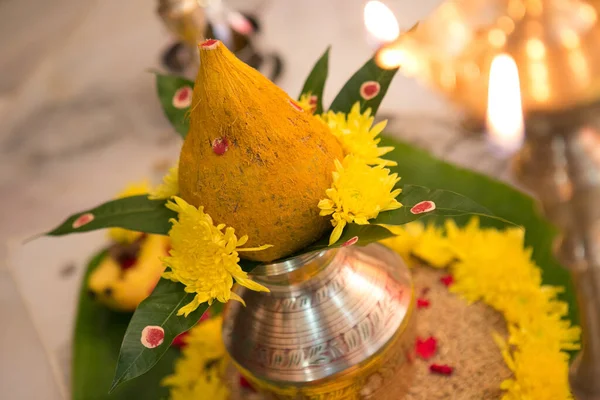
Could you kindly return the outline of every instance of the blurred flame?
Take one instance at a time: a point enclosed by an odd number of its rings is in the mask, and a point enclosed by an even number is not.
[[[369,1],[364,8],[364,21],[367,32],[371,35],[372,38],[380,44],[391,42],[398,38],[400,32],[398,22],[392,11],[384,4],[379,1]]]
[[[404,74],[408,76],[412,76],[418,72],[418,62],[408,51],[400,47],[394,46],[384,47],[376,54],[376,62],[381,68],[388,69],[396,68],[402,66]]]
[[[519,149],[523,141],[524,133],[523,113],[520,89],[519,76],[517,66],[513,58],[506,54],[499,54],[493,59],[490,70],[488,93],[487,124],[489,136],[489,141],[503,152],[511,153]]]

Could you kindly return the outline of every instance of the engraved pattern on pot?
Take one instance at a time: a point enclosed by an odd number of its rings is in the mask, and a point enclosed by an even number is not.
[[[392,293],[388,290],[383,290],[384,294],[376,306],[357,323],[337,336],[326,342],[318,342],[309,347],[284,349],[259,345],[256,346],[257,357],[265,368],[282,369],[301,369],[311,366],[329,364],[358,351],[385,330],[389,324],[395,322],[393,310],[401,306],[403,293],[402,289],[397,293]],[[297,307],[283,308],[286,312],[291,313],[297,311]],[[296,304],[299,302],[280,302],[280,304]],[[386,285],[382,285],[387,289]]]
[[[360,391],[372,374],[378,372],[381,379],[372,377],[369,393],[382,394],[375,383],[380,382],[383,388],[397,383],[398,377],[388,379],[395,371],[411,365],[404,356],[409,346],[414,345],[412,302],[413,293],[409,273],[395,254],[378,245],[363,247],[349,247],[311,258],[305,269],[290,273],[289,264],[268,266],[264,271],[283,271],[278,274],[256,277],[272,291],[267,294],[238,289],[238,294],[246,301],[246,308],[230,301],[225,310],[223,335],[226,347],[234,362],[248,374],[248,378],[262,391],[270,394],[269,399],[300,399],[304,400],[361,399]],[[395,360],[388,359],[393,352]],[[350,367],[361,365],[360,369]]]

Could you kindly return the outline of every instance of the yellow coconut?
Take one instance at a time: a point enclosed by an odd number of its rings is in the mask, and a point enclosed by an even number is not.
[[[248,247],[269,244],[274,246],[264,251],[241,254],[250,260],[271,261],[291,254],[320,238],[332,226],[327,218],[319,216],[318,201],[325,197],[325,190],[330,187],[335,159],[343,159],[343,151],[337,140],[323,123],[302,109],[282,90],[254,69],[240,61],[219,41],[209,40],[200,45],[200,66],[195,85],[190,116],[190,128],[182,149],[179,167],[179,181],[181,197],[191,204],[202,207],[218,224],[223,223],[236,229],[236,234],[249,236]]]

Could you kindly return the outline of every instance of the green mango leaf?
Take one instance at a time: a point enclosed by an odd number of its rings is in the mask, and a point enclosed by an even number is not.
[[[316,63],[310,73],[305,82],[299,98],[303,95],[309,93],[317,98],[315,114],[321,114],[323,110],[322,100],[324,89],[328,74],[328,68],[329,54],[331,47],[328,47],[325,52]]]
[[[147,374],[140,378],[120,386],[112,395],[108,395],[117,362],[120,346],[127,327],[131,318],[131,313],[115,312],[94,300],[88,295],[87,284],[90,275],[100,264],[108,252],[102,251],[93,257],[88,265],[86,273],[81,283],[73,340],[72,376],[71,383],[71,395],[73,400],[127,400],[136,399],[153,400],[166,399],[168,395],[168,389],[160,385],[161,378],[173,372],[173,363],[180,353],[176,348],[170,348],[158,364]]]
[[[372,115],[376,115],[378,109],[398,68],[386,70],[378,66],[374,56],[356,72],[344,86],[333,101],[330,107],[330,111],[348,113],[356,102],[360,102],[361,112],[363,112],[368,108],[372,110]],[[372,88],[368,83],[372,83],[379,88],[373,98],[365,97],[360,92],[366,88],[362,85]],[[373,95],[369,91],[368,94]]]
[[[190,102],[191,105],[191,90],[193,92],[194,82],[182,77],[171,75],[167,75],[156,73],[156,84],[158,96],[165,115],[182,138],[185,138],[189,129],[189,119],[187,114],[190,108],[189,106],[186,107],[176,106],[174,99],[176,94],[180,89],[189,88]]]
[[[474,215],[498,219],[507,224],[512,223],[496,216],[487,209],[469,198],[457,193],[448,190],[432,189],[414,185],[405,185],[402,192],[397,198],[404,206],[395,210],[380,213],[378,217],[371,222],[372,224],[389,225],[402,225],[414,221],[423,217],[439,216],[448,217],[455,217],[465,215]],[[430,212],[425,212],[421,214],[414,214],[411,210],[414,206],[424,201],[429,201],[435,203],[435,209]]]
[[[176,213],[165,206],[166,200],[149,200],[145,194],[113,200],[91,209],[72,215],[56,228],[45,234],[49,236],[60,236],[75,233],[79,233],[111,227],[118,227],[141,232],[167,235],[171,227],[170,219],[178,217]]]
[[[348,244],[365,245],[394,236],[390,231],[381,225],[402,225],[426,217],[438,216],[447,217],[454,217],[466,215],[474,215],[498,219],[494,214],[484,207],[466,197],[454,192],[443,190],[435,190],[413,185],[406,185],[397,199],[403,204],[401,208],[380,213],[378,217],[366,225],[348,224],[345,228],[339,240],[330,246],[328,245],[329,237],[323,238],[307,249],[302,250],[301,254],[333,247],[339,247]],[[411,212],[412,207],[423,201],[433,201],[436,206],[433,211],[417,214]],[[512,223],[500,218],[503,223],[508,224]]]
[[[199,320],[209,307],[207,303],[202,304],[186,317],[177,315],[178,310],[193,300],[195,293],[186,293],[183,284],[165,279],[161,279],[150,296],[142,301],[134,313],[124,337],[121,347],[115,374],[111,388],[111,392],[118,386],[149,371],[161,358],[167,351],[176,336],[192,328]],[[156,348],[151,349],[144,346],[141,341],[141,334],[144,328],[148,326],[161,326],[164,330],[164,342]]]
[[[481,220],[481,225],[499,228],[505,227],[506,220],[525,228],[525,245],[533,249],[532,259],[543,271],[543,284],[563,286],[566,290],[560,297],[569,304],[569,318],[576,326],[579,322],[575,293],[568,270],[560,264],[554,255],[553,248],[557,230],[550,222],[543,217],[536,201],[531,197],[509,185],[484,175],[445,162],[414,146],[384,137],[380,146],[394,146],[395,150],[386,154],[386,158],[398,162],[397,166],[391,168],[400,175],[404,184],[415,184],[439,188],[458,192],[493,212],[499,219],[486,218]],[[453,217],[459,223],[466,223],[471,217]]]

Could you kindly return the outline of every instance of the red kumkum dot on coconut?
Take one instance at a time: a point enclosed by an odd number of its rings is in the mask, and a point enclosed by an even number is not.
[[[432,373],[449,376],[453,373],[453,367],[443,364],[445,365],[435,364],[431,364],[429,368]]]
[[[341,246],[344,247],[348,247],[353,245],[357,243],[359,239],[358,236],[355,236],[347,241]]]
[[[418,309],[427,308],[430,306],[430,302],[428,299],[422,298],[418,298],[417,301],[417,307]]]
[[[73,223],[72,225],[73,229],[76,229],[81,227],[93,221],[95,217],[92,213],[85,213],[77,218]]]
[[[178,89],[175,93],[172,100],[172,104],[175,108],[180,109],[188,108],[191,104],[192,100],[193,90],[190,86],[185,86]]]
[[[436,209],[436,204],[432,201],[422,201],[413,206],[410,210],[411,213],[416,215],[417,214],[421,214],[423,213],[430,212]]]
[[[451,286],[454,282],[454,279],[452,275],[445,275],[440,278],[440,281],[447,287]]]
[[[229,146],[229,140],[226,138],[218,138],[213,140],[212,145],[213,152],[217,155],[223,155],[228,150]]]
[[[423,359],[427,360],[433,357],[437,351],[437,341],[434,337],[430,337],[426,339],[424,339],[417,337],[415,344],[415,351],[418,356]]]
[[[294,101],[290,99],[288,100],[291,106],[295,109],[300,112],[304,112],[304,109],[298,104]]]
[[[362,84],[360,88],[360,94],[362,98],[366,100],[370,100],[377,96],[379,93],[381,88],[379,83],[375,81],[367,81]]]
[[[150,349],[155,348],[159,346],[163,343],[164,339],[164,329],[159,326],[146,326],[143,330],[141,334],[141,342],[145,347]]]
[[[219,41],[215,39],[208,39],[200,45],[201,48],[207,50],[211,50],[215,49],[218,45]]]

